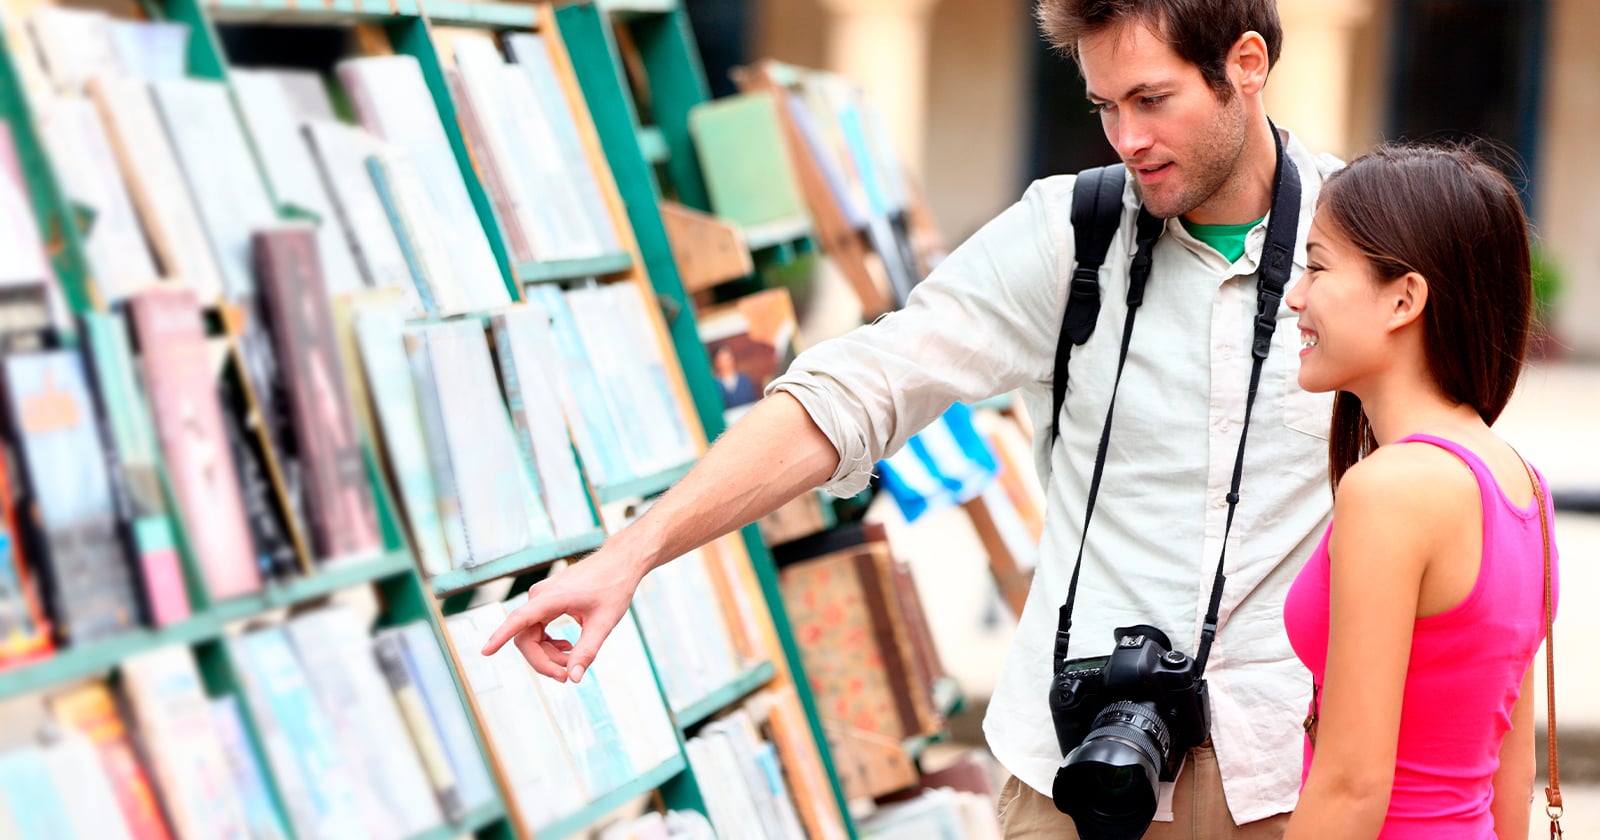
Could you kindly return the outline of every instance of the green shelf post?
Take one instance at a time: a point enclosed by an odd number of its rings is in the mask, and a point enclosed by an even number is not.
[[[710,213],[709,200],[690,134],[688,116],[691,108],[710,99],[710,93],[686,12],[676,3],[670,12],[638,16],[625,23],[633,36],[649,81],[652,114],[667,148],[666,170],[678,201],[697,210]]]

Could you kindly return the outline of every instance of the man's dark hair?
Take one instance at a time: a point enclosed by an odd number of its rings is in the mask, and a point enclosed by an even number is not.
[[[1039,0],[1034,13],[1049,44],[1079,61],[1078,43],[1082,37],[1129,25],[1145,25],[1164,39],[1181,58],[1197,66],[1205,80],[1224,102],[1233,95],[1226,74],[1226,58],[1233,45],[1245,32],[1256,31],[1265,40],[1270,66],[1275,65],[1281,51],[1282,35],[1276,0]]]

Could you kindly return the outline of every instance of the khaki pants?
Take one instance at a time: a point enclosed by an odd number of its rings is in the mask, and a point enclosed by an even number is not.
[[[1207,746],[1192,750],[1172,796],[1174,822],[1153,822],[1145,836],[1148,840],[1282,840],[1290,815],[1283,814],[1241,826],[1235,825],[1224,800],[1221,778],[1213,749]],[[1006,840],[1077,840],[1078,836],[1071,819],[1057,810],[1051,798],[1037,792],[1013,776],[1003,785],[998,798],[998,815]]]

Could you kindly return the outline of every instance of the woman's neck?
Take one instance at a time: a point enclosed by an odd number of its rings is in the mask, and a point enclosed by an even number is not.
[[[1363,410],[1372,428],[1375,439],[1380,446],[1391,444],[1410,435],[1423,432],[1443,433],[1485,428],[1484,424],[1476,409],[1469,405],[1457,402],[1444,395],[1430,377],[1393,377],[1385,381],[1373,383],[1355,392],[1361,401]]]

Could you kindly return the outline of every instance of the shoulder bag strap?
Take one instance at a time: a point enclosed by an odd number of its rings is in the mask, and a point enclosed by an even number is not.
[[[1540,518],[1544,566],[1544,587],[1543,608],[1546,628],[1547,716],[1548,785],[1545,790],[1547,801],[1546,812],[1550,819],[1550,837],[1555,840],[1564,836],[1559,823],[1564,811],[1559,783],[1558,760],[1553,641],[1553,592],[1551,554],[1551,538],[1545,498],[1540,480],[1524,459],[1524,466],[1532,484]]]

